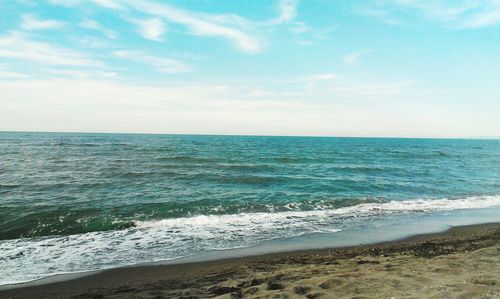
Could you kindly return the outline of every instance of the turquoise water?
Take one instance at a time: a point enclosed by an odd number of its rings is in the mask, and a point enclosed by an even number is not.
[[[387,139],[373,138],[270,137],[169,135],[42,133],[0,133],[0,284],[30,280],[56,273],[92,270],[130,264],[178,258],[215,250],[250,247],[272,240],[283,240],[311,234],[324,234],[334,238],[336,233],[379,227],[399,219],[416,219],[437,213],[500,207],[500,140]]]

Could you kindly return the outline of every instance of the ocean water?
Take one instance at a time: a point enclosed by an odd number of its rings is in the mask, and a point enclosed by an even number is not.
[[[479,211],[500,207],[500,140],[471,140],[229,136],[49,133],[20,133],[0,132],[0,285],[32,280],[53,274],[103,269],[118,266],[173,259],[227,249],[251,247],[273,240],[293,240],[299,236],[318,235],[333,239],[341,232],[377,228],[383,231],[385,223],[397,223],[398,219],[417,219],[431,215],[437,217],[470,210],[480,217]]]

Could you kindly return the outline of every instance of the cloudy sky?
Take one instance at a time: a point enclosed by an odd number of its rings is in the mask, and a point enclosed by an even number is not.
[[[157,0],[0,0],[0,130],[106,132],[358,136],[429,137],[500,137],[500,0],[454,1],[382,0],[377,1],[291,0],[274,1],[252,0]]]

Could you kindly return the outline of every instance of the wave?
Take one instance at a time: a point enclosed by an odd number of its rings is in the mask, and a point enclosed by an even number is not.
[[[138,263],[172,259],[213,250],[254,246],[267,240],[288,238],[313,233],[333,233],[365,225],[378,217],[383,220],[385,216],[415,213],[500,207],[500,195],[493,196],[477,196],[458,199],[423,199],[377,203],[366,203],[334,209],[318,204],[315,209],[306,211],[296,210],[273,212],[241,213],[228,215],[202,215],[187,217],[141,221],[133,221],[133,225],[110,231],[95,231],[81,234],[8,240],[0,240],[0,284],[37,279],[55,273],[95,270]],[[294,208],[293,204],[289,204],[290,209]]]
[[[207,228],[214,225],[224,227],[229,225],[240,226],[266,226],[269,224],[282,224],[291,225],[291,222],[296,222],[300,220],[306,220],[314,218],[319,219],[337,216],[346,217],[366,217],[384,214],[407,212],[422,212],[476,209],[500,206],[500,195],[493,196],[476,196],[459,199],[423,199],[399,201],[392,201],[384,203],[367,203],[335,209],[326,209],[320,204],[316,205],[315,209],[307,211],[294,211],[247,213],[242,213],[230,215],[203,215],[170,219],[142,221],[134,221],[136,227],[140,228],[163,227],[192,227],[198,225],[201,227]],[[287,206],[293,206],[298,204],[291,203]]]
[[[159,161],[170,161],[177,162],[190,163],[188,162],[201,164],[208,163],[213,163],[218,161],[220,159],[214,158],[205,157],[189,156],[163,156],[161,157],[157,157],[156,160]]]

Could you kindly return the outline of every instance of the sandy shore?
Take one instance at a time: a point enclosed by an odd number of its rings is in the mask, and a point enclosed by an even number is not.
[[[242,297],[257,298],[468,298],[500,298],[500,223],[451,228],[443,233],[416,236],[404,240],[366,246],[324,250],[314,250],[208,262],[174,265],[132,267],[112,269],[76,279],[48,284],[0,291],[0,298],[192,298],[238,298]]]

